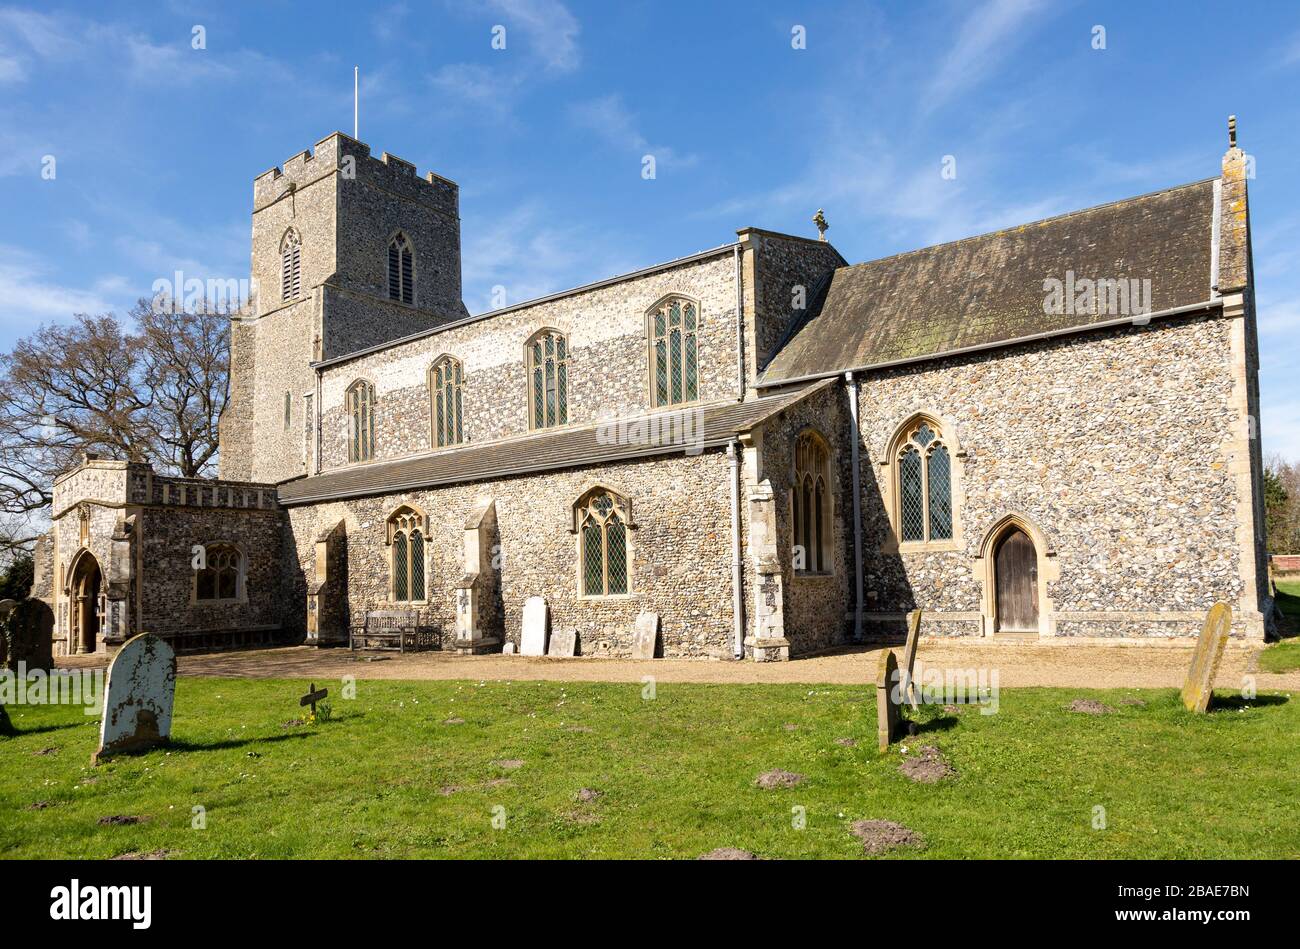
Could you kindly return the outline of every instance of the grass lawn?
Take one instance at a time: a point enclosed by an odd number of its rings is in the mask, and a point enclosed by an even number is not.
[[[1277,603],[1285,617],[1280,624],[1283,640],[1265,649],[1260,655],[1259,667],[1263,671],[1283,674],[1300,668],[1300,580],[1276,581]]]
[[[69,706],[9,707],[19,735],[0,741],[0,857],[102,857],[164,849],[180,857],[693,857],[719,846],[740,847],[768,857],[858,857],[862,853],[848,826],[862,817],[897,820],[925,836],[926,848],[894,855],[944,857],[1300,857],[1300,701],[1267,694],[1248,704],[1220,692],[1220,709],[1204,717],[1185,713],[1172,690],[1002,690],[998,714],[922,708],[922,733],[905,744],[938,746],[958,773],[934,785],[915,784],[899,771],[900,751],[876,755],[874,690],[846,686],[661,684],[653,701],[641,698],[641,684],[358,681],[356,700],[343,700],[332,681],[333,719],[314,725],[290,725],[306,682],[185,678],[178,683],[172,748],[89,767],[99,720]],[[793,789],[756,788],[756,775],[777,767],[807,776]],[[1093,716],[1065,710],[1079,696],[1105,701],[1115,713]],[[101,826],[97,821],[116,814],[143,818],[137,825]],[[206,808],[207,829],[191,829],[191,808]],[[1106,829],[1092,829],[1096,806],[1105,807]],[[793,827],[794,807],[806,808],[806,829]],[[583,787],[601,792],[592,802],[576,799]],[[494,807],[506,821],[493,829]]]

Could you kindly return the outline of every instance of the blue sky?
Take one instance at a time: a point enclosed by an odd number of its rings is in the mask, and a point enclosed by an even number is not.
[[[727,242],[747,224],[812,236],[811,214],[824,207],[835,246],[851,261],[869,259],[1215,175],[1226,144],[1226,115],[1238,114],[1241,145],[1257,160],[1250,193],[1261,330],[1264,448],[1300,460],[1300,104],[1300,5],[1240,3],[855,2],[766,4],[523,0],[376,3],[113,3],[0,6],[0,347],[75,312],[122,311],[161,277],[247,277],[252,178],[337,129],[352,131],[352,65],[362,69],[360,136],[377,154],[385,150],[460,183],[466,302],[472,312],[486,311],[495,284],[514,302]],[[645,154],[656,156],[656,178],[640,175]],[[506,49],[491,48],[495,25],[506,27]],[[806,49],[791,48],[794,26],[805,28]],[[204,27],[206,49],[192,49],[194,26]],[[56,159],[53,181],[40,174],[47,154]],[[939,173],[948,155],[956,159],[956,178]],[[1092,48],[1097,25],[1105,29],[1105,49]]]

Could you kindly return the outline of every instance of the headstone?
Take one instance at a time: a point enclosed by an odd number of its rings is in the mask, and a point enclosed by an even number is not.
[[[1230,632],[1232,617],[1230,607],[1220,602],[1213,605],[1207,614],[1193,657],[1186,681],[1181,693],[1182,702],[1188,711],[1203,713],[1207,711],[1211,703],[1214,682]]]
[[[516,647],[514,641],[507,641],[503,647],[503,654],[508,655],[514,655],[516,652]]]
[[[887,649],[882,654],[879,663],[877,681],[878,745],[881,753],[886,751],[899,729],[899,708],[897,700],[898,668],[897,657],[892,649]]]
[[[153,634],[142,634],[129,639],[118,652],[109,666],[99,746],[93,763],[115,753],[144,750],[167,743],[170,733],[176,673],[175,653],[167,643]]]
[[[41,669],[49,672],[53,666],[53,647],[54,613],[48,604],[39,599],[29,598],[18,603],[4,621],[9,646],[7,660],[9,667],[16,670],[19,662],[23,662],[28,670]]]
[[[554,657],[575,657],[577,647],[577,631],[571,627],[554,630],[551,634],[548,649],[548,655]]]
[[[524,605],[520,654],[526,656],[542,656],[546,654],[548,634],[548,614],[546,600],[539,595],[527,599]]]
[[[632,652],[632,659],[651,659],[655,658],[659,624],[659,614],[651,612],[642,612],[637,616],[633,633]]]
[[[300,698],[300,707],[302,707],[310,705],[313,718],[316,714],[316,703],[323,700],[328,697],[328,689],[324,689],[317,690],[313,681],[310,687],[309,692]]]
[[[907,699],[915,711],[919,708],[918,688],[913,678],[913,672],[919,636],[922,614],[920,609],[911,611],[908,615],[908,633],[901,665],[901,683],[903,688],[901,695]]]

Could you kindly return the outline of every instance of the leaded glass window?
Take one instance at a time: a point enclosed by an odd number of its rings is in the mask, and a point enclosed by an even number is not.
[[[628,516],[626,502],[610,492],[596,491],[591,494],[578,506],[576,520],[580,541],[580,573],[582,594],[588,596],[627,594],[629,563],[627,537]]]
[[[389,299],[408,304],[414,304],[413,249],[405,235],[399,233],[390,242],[388,249],[388,293]]]
[[[547,329],[539,332],[529,341],[526,352],[530,394],[530,428],[538,429],[568,424],[567,368],[568,352],[567,338],[559,331]]]
[[[195,599],[199,601],[231,601],[239,599],[242,582],[243,558],[238,549],[229,544],[219,543],[207,545],[204,550],[204,566],[196,571],[195,582]]]
[[[904,542],[946,541],[953,539],[952,462],[950,453],[940,431],[927,422],[923,421],[910,427],[897,453],[898,475],[898,517],[900,538]]]
[[[281,246],[282,268],[281,276],[282,290],[282,302],[287,302],[298,297],[301,290],[301,241],[296,229],[290,228],[283,237]]]
[[[348,462],[368,461],[374,457],[374,413],[375,395],[373,385],[364,380],[359,380],[348,389],[346,398],[348,417]]]
[[[674,298],[666,301],[651,314],[651,362],[650,369],[653,406],[658,407],[693,402],[699,399],[698,358],[698,339],[699,319],[696,304],[687,300]]]
[[[461,362],[449,356],[444,356],[435,362],[430,371],[431,410],[433,422],[434,445],[438,447],[460,444],[463,440],[463,401],[462,392],[463,372]]]
[[[829,474],[829,450],[824,439],[815,432],[807,431],[799,435],[795,448],[795,478],[793,496],[793,509],[794,565],[797,573],[825,573],[831,570],[831,549]]]
[[[392,599],[396,602],[421,602],[426,599],[424,518],[422,514],[410,507],[401,507],[389,519],[389,531],[392,561]]]

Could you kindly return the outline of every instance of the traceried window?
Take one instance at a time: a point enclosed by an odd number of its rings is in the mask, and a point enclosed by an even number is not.
[[[906,542],[947,541],[953,539],[952,459],[941,432],[927,420],[922,419],[909,426],[896,452],[897,467],[897,520],[900,540]]]
[[[831,526],[830,521],[831,505],[829,487],[829,449],[824,439],[814,431],[805,431],[798,436],[795,447],[795,478],[792,498],[796,573],[830,573]]]
[[[567,338],[558,330],[545,329],[534,335],[528,344],[526,352],[529,383],[529,408],[530,428],[539,429],[568,424],[567,366],[568,356]]]
[[[404,234],[399,233],[390,242],[388,248],[388,298],[407,304],[414,304],[413,251],[411,244]]]
[[[629,514],[626,500],[608,491],[597,489],[584,496],[575,509],[575,523],[579,539],[579,564],[581,592],[585,596],[600,596],[624,594],[628,592],[629,561],[627,532],[629,523]]]
[[[699,397],[698,388],[698,312],[696,304],[687,300],[675,298],[666,301],[650,314],[651,353],[650,358],[651,391],[654,408],[696,401]]]
[[[347,390],[346,401],[348,416],[348,462],[368,461],[374,457],[374,412],[375,394],[373,385],[366,380],[358,380]]]
[[[403,506],[391,515],[388,522],[389,543],[391,548],[391,592],[393,602],[423,602],[426,598],[425,567],[425,522],[423,514],[411,507]]]
[[[205,602],[237,601],[241,598],[243,583],[243,558],[239,550],[231,544],[215,543],[204,547],[204,566],[195,572],[195,600]]]
[[[443,356],[436,361],[430,369],[429,384],[430,388],[434,443],[438,447],[460,444],[463,440],[463,398],[462,394],[463,372],[461,363],[453,357]]]
[[[301,290],[301,241],[296,229],[290,228],[283,237],[281,247],[281,261],[282,265],[281,276],[282,302],[287,302],[298,297]]]

